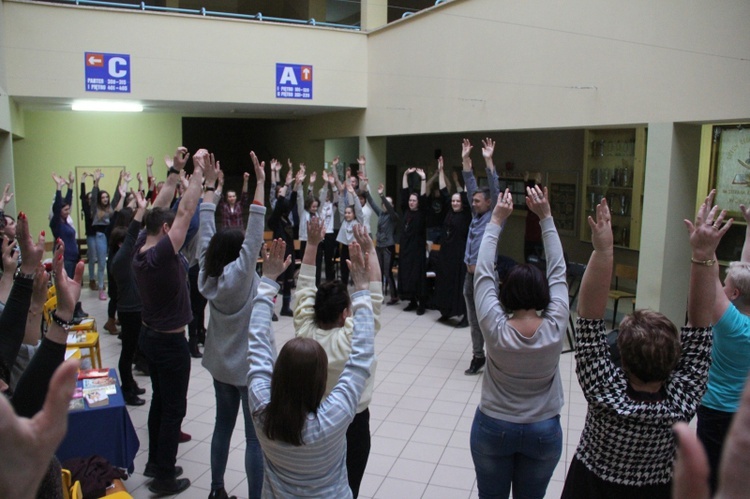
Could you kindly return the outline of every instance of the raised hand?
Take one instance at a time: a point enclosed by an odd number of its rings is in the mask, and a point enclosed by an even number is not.
[[[179,146],[176,151],[173,159],[173,163],[172,167],[179,171],[184,168],[190,155],[190,154],[185,146]],[[205,151],[205,149],[202,150]]]
[[[426,175],[423,169],[419,168],[417,168],[416,171],[422,180],[424,180],[426,179]]]
[[[11,191],[11,186],[10,184],[6,184],[6,185],[3,192],[2,198],[0,198],[0,209],[4,209],[7,204],[13,199],[14,195]]]
[[[142,184],[143,180],[141,172],[139,172],[136,174],[136,178],[139,184]]]
[[[471,151],[473,147],[470,142],[469,139],[463,139],[462,144],[462,151],[461,155],[463,160],[469,159]]]
[[[506,188],[505,192],[498,196],[497,202],[493,210],[491,218],[491,223],[502,226],[503,224],[512,213],[514,207],[512,193],[511,195],[509,189]]]
[[[369,274],[370,268],[369,259],[367,253],[363,251],[359,243],[355,241],[349,245],[350,258],[346,261],[350,271],[350,275],[354,284],[354,288],[358,291],[369,289]]]
[[[366,159],[363,154],[361,156],[357,158],[358,165],[360,166],[360,169],[364,168],[366,164]]]
[[[336,156],[332,161],[332,166],[335,167],[339,164],[340,160],[339,156]]]
[[[164,161],[167,168],[172,168],[174,165],[173,157],[169,156],[170,155],[165,155],[164,157]]]
[[[125,183],[130,183],[132,180],[132,176],[131,172],[125,171],[124,172],[123,179]]]
[[[194,171],[196,170],[200,170],[204,172],[211,166],[212,159],[210,153],[205,149],[199,149],[195,154],[193,158]]]
[[[442,156],[441,155],[438,159],[438,172],[442,172],[444,168],[444,160]]]
[[[101,169],[96,169],[93,176],[95,181],[98,182],[104,175]]]
[[[69,171],[68,180],[67,182],[69,186],[73,186],[75,182],[75,178],[73,172],[71,171]]]
[[[64,179],[53,172],[52,175],[53,180],[56,184],[57,188],[57,190],[61,190],[63,185],[66,185],[66,181]]]
[[[694,222],[687,220],[685,222],[689,235],[690,244],[693,250],[694,258],[699,258],[703,260],[713,259],[715,251],[723,235],[728,231],[732,224],[733,220],[731,218],[724,223],[724,219],[726,216],[726,210],[720,210],[718,205],[712,205],[716,192],[715,188],[708,195],[699,209]]]
[[[483,145],[482,154],[485,159],[492,159],[493,153],[494,155],[495,142],[492,138],[487,138],[482,141]]]
[[[147,168],[151,168],[153,166],[154,160],[152,156],[148,156],[146,160],[146,164]]]
[[[81,285],[84,269],[84,265],[83,261],[79,261],[75,268],[75,273],[73,277],[68,276],[65,270],[63,257],[65,245],[61,239],[58,239],[56,249],[53,258],[53,267],[55,279],[56,296],[58,297],[57,314],[61,319],[68,321],[72,319],[76,304],[80,299],[81,289]]]
[[[43,265],[39,265],[34,276],[32,296],[31,303],[43,305],[47,300],[47,295],[49,280],[49,276]]]
[[[747,208],[744,204],[740,204],[740,210],[746,223],[750,226],[750,208]]]
[[[45,232],[42,230],[35,244],[29,232],[29,225],[26,213],[21,212],[18,217],[16,237],[23,257],[21,271],[25,274],[31,274],[35,272],[37,266],[41,263],[44,253],[44,248]]]
[[[601,201],[596,207],[596,221],[589,215],[587,219],[592,233],[592,242],[593,246],[596,251],[611,251],[613,247],[613,237],[611,223],[611,214],[605,197]]]
[[[211,164],[210,160],[204,172],[204,179],[206,187],[214,187],[221,171],[219,161],[215,161]]]
[[[135,197],[138,211],[139,210],[146,210],[148,201],[140,190],[138,191],[133,191],[131,188],[131,192]]]
[[[312,172],[310,175],[310,181],[309,179],[310,185],[314,185],[316,181],[317,177],[317,172]]]
[[[527,207],[541,219],[551,216],[551,211],[548,198],[548,191],[546,187],[542,190],[538,184],[533,187],[526,187],[527,192],[526,201]]]
[[[384,193],[384,185],[381,183],[378,188],[378,193],[381,197]]]
[[[264,183],[266,178],[265,173],[265,162],[259,162],[257,157],[255,153],[251,151],[250,154],[252,162],[254,167],[254,171],[256,176],[256,181],[259,183]],[[276,160],[272,160],[271,168],[273,171],[273,162]],[[280,170],[281,165],[277,163]]]
[[[327,171],[323,169],[322,176],[323,181],[325,184],[329,183],[329,176]]]
[[[18,263],[17,252],[17,240],[10,241],[7,236],[2,236],[2,249],[3,271],[5,273],[9,273],[9,275],[13,275],[17,268]]]
[[[325,238],[325,234],[326,228],[324,219],[320,217],[312,217],[308,222],[307,227],[308,241],[308,245],[312,247],[317,247],[321,241]]]
[[[358,224],[353,227],[353,232],[355,239],[360,246],[362,251],[370,253],[374,251],[374,245],[368,231],[364,225]]]
[[[291,255],[287,256],[285,260],[284,256],[286,249],[286,243],[280,238],[272,241],[269,249],[264,243],[264,261],[262,267],[263,276],[275,281],[289,266],[291,263]]]

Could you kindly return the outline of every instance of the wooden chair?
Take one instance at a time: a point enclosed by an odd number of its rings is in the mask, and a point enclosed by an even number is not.
[[[623,291],[619,289],[620,279],[631,281],[635,284],[637,284],[638,271],[637,267],[630,266],[622,264],[616,264],[615,269],[615,287],[609,291],[608,298],[613,299],[613,308],[612,327],[616,328],[616,319],[619,301],[622,299],[631,299],[634,310],[635,304],[636,294],[628,291]]]
[[[71,485],[72,479],[71,472],[66,469],[62,469],[62,493],[63,499],[70,499],[70,491],[72,484]]]
[[[584,264],[569,262],[567,265],[567,280],[569,296],[569,323],[566,333],[569,344],[569,348],[561,353],[567,353],[575,351],[575,326],[573,318],[573,312],[576,308],[577,299],[583,275],[587,266]]]

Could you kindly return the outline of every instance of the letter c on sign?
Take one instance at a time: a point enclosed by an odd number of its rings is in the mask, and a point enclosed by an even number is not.
[[[127,75],[127,62],[124,58],[120,57],[112,57],[108,62],[108,72],[111,77],[121,78]]]

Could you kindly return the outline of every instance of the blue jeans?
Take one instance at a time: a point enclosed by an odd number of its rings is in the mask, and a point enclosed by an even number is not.
[[[213,379],[216,399],[216,422],[211,444],[211,470],[212,476],[211,491],[224,487],[224,477],[229,453],[231,436],[235,426],[239,406],[241,401],[244,415],[246,444],[245,457],[245,464],[248,487],[248,497],[252,499],[261,497],[263,481],[263,456],[255,430],[248,403],[248,390],[246,386],[235,386]]]
[[[512,485],[514,499],[543,498],[552,475],[561,455],[563,438],[559,415],[544,421],[525,424],[507,422],[490,417],[482,413],[478,408],[475,414],[470,437],[470,447],[477,477],[477,486],[480,499],[487,498],[509,498]]]
[[[106,268],[107,250],[107,238],[105,233],[97,232],[95,236],[95,242],[97,265],[97,283],[100,290],[104,288],[104,277]]]
[[[87,243],[87,255],[89,271],[89,279],[94,281],[95,269],[95,265],[97,256],[96,249],[96,240],[95,235],[90,235],[86,237]]]

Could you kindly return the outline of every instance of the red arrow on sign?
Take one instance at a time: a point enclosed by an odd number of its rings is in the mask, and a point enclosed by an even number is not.
[[[87,66],[99,67],[103,67],[103,55],[101,54],[87,54],[86,62]]]

